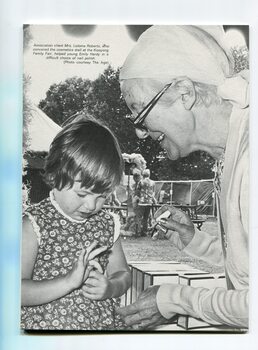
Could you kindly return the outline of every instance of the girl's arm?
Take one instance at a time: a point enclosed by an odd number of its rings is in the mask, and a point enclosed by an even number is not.
[[[120,236],[114,244],[112,248],[111,253],[109,257],[109,261],[106,272],[109,281],[110,287],[110,297],[118,297],[124,294],[130,286],[131,282],[131,273],[126,260],[121,243]]]
[[[107,248],[103,247],[93,250],[96,246],[96,242],[89,247],[88,251],[82,250],[81,254],[71,270],[67,275],[49,280],[42,280],[40,281],[32,280],[33,271],[38,251],[38,241],[30,220],[26,217],[23,223],[22,250],[22,267],[21,302],[23,306],[31,306],[44,304],[57,299],[71,292],[75,289],[79,288],[88,276],[89,272],[89,269],[86,270],[89,258],[93,259],[98,254]]]

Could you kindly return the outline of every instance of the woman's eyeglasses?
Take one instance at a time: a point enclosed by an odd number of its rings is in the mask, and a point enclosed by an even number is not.
[[[126,117],[128,120],[134,127],[143,131],[147,131],[147,129],[143,124],[144,121],[150,112],[170,86],[174,84],[175,83],[173,80],[173,82],[166,84],[162,89],[143,109],[135,118],[131,115],[126,116]]]

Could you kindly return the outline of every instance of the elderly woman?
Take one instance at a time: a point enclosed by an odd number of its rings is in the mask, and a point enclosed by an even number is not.
[[[206,151],[217,160],[218,168],[216,182],[217,201],[219,210],[218,219],[221,239],[217,239],[195,229],[189,218],[170,207],[171,217],[162,225],[170,230],[169,236],[179,248],[191,255],[218,264],[224,263],[228,289],[216,288],[212,290],[172,284],[151,287],[143,292],[135,303],[118,310],[128,324],[136,328],[150,328],[163,323],[178,314],[194,316],[214,325],[227,325],[239,328],[248,328],[248,141],[248,91],[247,72],[233,76],[233,64],[225,46],[223,29],[219,26],[152,26],[140,37],[136,45],[125,61],[120,74],[122,92],[128,106],[132,112],[130,120],[135,126],[138,137],[143,138],[149,136],[158,142],[166,151],[169,158],[173,160],[186,156],[191,152],[199,150]]]

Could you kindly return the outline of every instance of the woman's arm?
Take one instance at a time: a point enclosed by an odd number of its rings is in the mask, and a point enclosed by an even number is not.
[[[96,245],[96,242],[89,247],[88,251],[82,250],[82,251],[78,259],[75,263],[72,269],[67,275],[49,280],[42,280],[40,281],[32,280],[33,272],[34,267],[38,251],[38,242],[30,220],[26,217],[23,223],[22,250],[22,274],[21,297],[21,304],[24,306],[31,306],[44,304],[57,299],[71,292],[82,284],[88,276],[90,269],[86,270],[89,258],[93,259],[98,254],[106,249],[106,247],[98,248],[93,251]]]
[[[158,290],[156,299],[158,308],[163,317],[170,319],[175,313],[185,315],[189,315],[196,318],[199,318],[210,324],[218,325],[223,324],[239,327],[248,328],[248,289],[238,290],[228,290],[221,288],[205,289],[207,288],[194,288],[190,286],[177,285],[173,284],[163,284]]]

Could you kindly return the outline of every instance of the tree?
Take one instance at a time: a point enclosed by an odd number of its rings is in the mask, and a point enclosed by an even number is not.
[[[119,70],[115,70],[109,65],[105,70],[96,80],[92,82],[92,87],[87,99],[87,104],[85,105],[85,109],[89,114],[93,115],[96,119],[101,121],[111,129],[118,139],[121,149],[123,153],[138,153],[139,146],[138,148],[139,141],[135,134],[132,126],[126,120],[125,116],[130,112],[121,94],[119,79]]]
[[[232,48],[231,53],[233,57],[234,61],[234,69],[235,73],[238,73],[243,70],[248,69],[249,69],[249,52],[247,47],[246,46],[242,46],[240,47],[236,47]]]
[[[83,79],[78,77],[72,77],[58,84],[52,84],[46,94],[46,98],[40,101],[39,106],[50,118],[58,124],[62,125],[67,118],[73,114],[83,109],[87,103],[87,98],[91,88],[91,81],[87,79]]]

